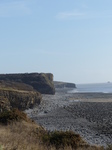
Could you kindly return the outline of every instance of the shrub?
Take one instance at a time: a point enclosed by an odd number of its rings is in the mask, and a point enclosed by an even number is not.
[[[81,147],[84,143],[86,147],[88,145],[81,139],[80,135],[73,133],[75,132],[69,131],[64,132],[62,131],[55,131],[53,132],[46,132],[42,137],[42,141],[49,146],[51,145],[57,148],[57,149],[66,147],[67,146],[71,146],[73,148]]]
[[[4,111],[1,113],[0,114],[0,123],[5,124],[11,123],[11,122],[23,120],[27,120],[27,117],[25,113],[21,111],[20,111],[17,109],[13,109],[9,111],[8,110]]]

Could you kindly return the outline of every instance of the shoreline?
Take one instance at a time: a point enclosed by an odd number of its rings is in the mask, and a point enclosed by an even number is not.
[[[41,104],[33,109],[26,110],[26,112],[30,118],[31,118],[46,129],[51,131],[56,130],[71,130],[79,134],[83,137],[86,142],[92,145],[100,145],[105,146],[108,144],[112,144],[112,94],[108,93],[67,93],[67,89],[63,90],[60,90],[62,91],[57,90],[55,95],[42,95],[42,100]]]

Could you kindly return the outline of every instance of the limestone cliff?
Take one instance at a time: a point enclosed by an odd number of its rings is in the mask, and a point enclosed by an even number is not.
[[[0,74],[0,81],[10,82],[23,83],[29,85],[34,89],[43,94],[55,94],[55,90],[53,82],[53,75],[50,73],[25,73],[23,74]]]
[[[64,82],[54,81],[54,84],[55,88],[76,88],[76,85],[74,83],[70,83]]]
[[[30,73],[32,74],[25,73],[27,74],[1,74],[0,77],[0,112],[4,111],[5,110],[9,110],[12,108],[17,108],[21,110],[25,110],[26,109],[31,108],[36,105],[39,105],[42,99],[42,97],[40,93],[49,94],[53,94],[55,93],[53,81],[53,75],[49,73],[49,74],[40,73],[42,74],[34,73]]]
[[[42,98],[40,93],[35,91],[26,91],[13,89],[9,89],[1,88],[0,91],[0,112],[1,112],[5,110],[10,110],[10,108],[17,108],[21,110],[25,110],[26,109],[31,108],[35,105],[39,105],[41,101]]]

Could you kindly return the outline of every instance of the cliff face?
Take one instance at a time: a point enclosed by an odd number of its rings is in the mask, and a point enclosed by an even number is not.
[[[36,105],[39,105],[42,99],[42,97],[40,93],[49,94],[54,94],[55,92],[53,81],[53,75],[49,73],[49,74],[40,73],[42,74],[34,73],[30,73],[32,74],[25,73],[27,74],[1,74],[0,77],[0,112],[4,111],[5,110],[9,110],[12,108],[17,108],[21,110],[25,110],[26,109],[31,108]]]
[[[17,108],[21,110],[25,110],[26,109],[31,108],[35,105],[39,105],[41,101],[42,98],[40,93],[35,91],[24,91],[20,90],[4,89],[0,89],[0,112],[4,111],[5,110],[10,110],[10,108]]]
[[[54,81],[54,84],[55,88],[76,88],[76,85],[74,83],[70,83],[64,82]]]
[[[24,74],[0,74],[0,80],[2,81],[9,82],[13,82],[22,83],[32,86],[33,88],[34,89],[43,94],[55,94],[55,90],[53,82],[53,75],[50,73],[47,74],[43,73],[29,73],[31,74],[26,73]]]

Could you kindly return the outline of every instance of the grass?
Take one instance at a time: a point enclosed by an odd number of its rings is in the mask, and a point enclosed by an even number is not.
[[[58,132],[58,134],[56,133],[54,133],[50,135],[49,134],[47,135],[50,140],[50,141],[47,141],[42,140],[43,136],[46,136],[43,134],[47,134],[47,133],[43,128],[39,126],[34,123],[31,123],[23,121],[22,122],[18,122],[11,124],[10,124],[6,126],[1,125],[0,128],[0,145],[1,145],[3,150],[77,150],[101,150],[101,148],[97,148],[97,147],[90,146],[86,144],[80,147],[79,148],[77,144],[77,148],[71,146],[71,144],[66,145],[65,142],[68,138],[68,135],[67,137],[62,137],[65,135],[63,134]],[[61,146],[57,147],[55,144],[63,145],[62,144],[63,138],[64,138],[64,143],[63,147]],[[58,137],[60,138],[61,136],[61,141],[60,143]],[[80,143],[80,141],[77,142]],[[69,135],[68,132],[67,134]],[[49,142],[49,146],[48,143],[48,142]]]
[[[3,150],[3,148],[1,144],[0,146],[0,150]]]
[[[20,111],[17,109],[13,109],[11,110],[7,111],[9,110],[7,110],[0,113],[0,123],[3,124],[7,125],[7,124],[18,121],[23,120],[27,121],[28,120],[27,116],[24,112]]]
[[[0,90],[6,91],[10,91],[23,93],[28,93],[30,91],[20,90],[12,88],[8,87],[10,88],[0,87]]]
[[[64,131],[55,131],[53,132],[46,132],[42,137],[43,142],[47,144],[48,146],[51,145],[55,147],[56,147],[56,149],[67,147],[69,147],[69,146],[73,148],[84,147],[82,146],[88,147],[88,143],[87,145],[86,142],[83,141],[79,134],[75,134],[74,132],[70,131],[62,132]]]
[[[10,81],[0,81],[0,89],[2,90],[6,90],[19,91],[17,90],[24,91],[33,91],[33,87],[29,85],[22,83]]]
[[[105,150],[101,147],[91,146],[86,143],[80,136],[80,135],[73,133],[75,132],[70,131],[62,132],[64,131],[59,131],[49,132],[47,131],[42,127],[38,125],[34,122],[31,121],[33,120],[28,119],[25,113],[21,112],[17,109],[14,109],[9,112],[2,113],[0,122],[2,123],[0,126],[0,150]],[[112,150],[110,145],[107,150]],[[5,121],[1,119],[5,118]],[[5,122],[5,126],[4,124]]]

